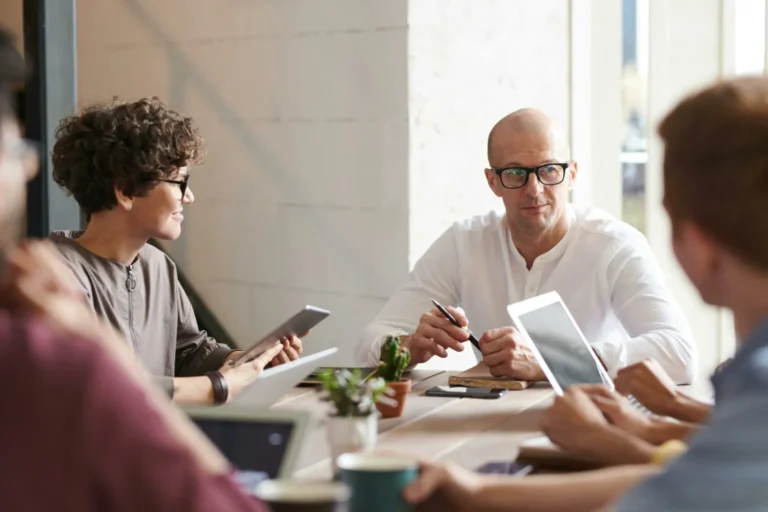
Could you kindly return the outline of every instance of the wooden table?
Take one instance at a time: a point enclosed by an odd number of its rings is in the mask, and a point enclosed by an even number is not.
[[[424,396],[426,389],[436,385],[447,385],[451,373],[438,370],[414,370],[409,377],[413,380],[413,389],[408,397],[402,418],[379,419],[377,448],[454,462],[468,469],[475,469],[490,461],[507,462],[515,459],[520,441],[538,434],[538,420],[542,411],[551,401],[553,394],[551,387],[543,383],[521,391],[509,391],[498,399],[479,399],[432,397]],[[320,401],[318,392],[312,388],[296,388],[283,397],[273,408],[284,410],[303,410],[313,412],[317,424],[309,434],[296,467],[296,477],[302,479],[324,479],[332,476],[329,448],[326,438],[325,421],[331,404]]]

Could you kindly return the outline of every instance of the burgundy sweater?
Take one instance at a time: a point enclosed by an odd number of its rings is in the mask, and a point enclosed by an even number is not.
[[[147,404],[145,394],[96,342],[61,337],[39,322],[22,318],[0,310],[0,377],[4,386],[0,396],[0,511],[40,510],[61,511],[263,511],[263,505],[242,493],[229,476],[210,476],[199,469],[188,449],[171,435],[156,410]]]

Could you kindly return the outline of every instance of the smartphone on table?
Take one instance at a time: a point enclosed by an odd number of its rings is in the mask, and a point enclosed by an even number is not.
[[[501,397],[507,390],[503,389],[499,389],[476,387],[444,386],[434,386],[426,391],[425,396],[446,397],[473,398],[486,399],[496,399]]]

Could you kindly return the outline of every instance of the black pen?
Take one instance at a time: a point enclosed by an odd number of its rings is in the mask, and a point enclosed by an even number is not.
[[[437,309],[456,327],[462,328],[462,327],[451,313],[440,304],[434,299],[430,299]],[[479,350],[480,350],[479,342],[478,341],[473,334],[469,330],[469,336],[468,340]]]

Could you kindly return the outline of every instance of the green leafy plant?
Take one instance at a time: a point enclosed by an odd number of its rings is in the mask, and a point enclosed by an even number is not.
[[[405,348],[401,346],[399,337],[389,335],[386,339],[383,345],[381,353],[382,357],[376,372],[376,374],[387,382],[396,382],[401,380],[403,373],[408,366],[411,360],[410,352]]]
[[[363,417],[372,414],[376,411],[375,402],[391,400],[384,396],[387,392],[387,382],[380,377],[372,378],[364,377],[360,369],[341,369],[337,370],[328,369],[317,373],[326,394],[325,399],[333,403],[336,410],[336,416],[349,417]]]

